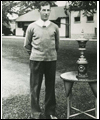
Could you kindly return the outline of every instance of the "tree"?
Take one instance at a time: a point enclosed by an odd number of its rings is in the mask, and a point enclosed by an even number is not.
[[[10,29],[10,20],[8,16],[8,13],[11,14],[15,12],[13,9],[13,7],[17,5],[17,2],[11,1],[2,1],[2,34],[3,32],[6,36],[7,35],[12,33]]]
[[[82,13],[86,16],[87,15],[91,15],[95,13],[96,13],[97,9],[97,1],[68,1],[69,5],[69,10],[76,9],[74,8],[84,10],[84,13]],[[67,8],[65,5],[65,13],[67,9]]]
[[[38,8],[40,2],[43,2],[41,1],[2,1],[2,21],[4,22],[5,21],[8,25],[9,23],[9,19],[7,15],[9,14],[7,13],[11,14],[15,13],[19,15],[19,16],[28,12],[31,10],[36,9],[34,8]],[[55,2],[57,1],[50,1],[48,2],[52,5],[50,6],[56,6]],[[20,9],[17,9],[18,8]]]
[[[2,1],[2,21],[4,25],[9,25],[9,22],[8,13],[11,14],[15,11],[12,11],[12,7],[13,7],[17,4],[12,1]]]
[[[17,14],[21,15],[26,13],[30,11],[31,10],[35,9],[39,7],[40,2],[45,2],[43,1],[22,1],[20,2],[20,6],[19,13]],[[54,3],[57,1],[47,1],[51,4],[52,8],[54,6],[58,6]]]
[[[40,2],[43,2],[41,1],[2,1],[2,31],[5,31],[5,29],[7,34],[8,29],[10,32],[10,20],[8,16],[8,14],[12,15],[14,13],[19,15],[19,16],[24,14],[36,8],[38,8]],[[56,6],[55,2],[57,1],[50,1],[48,2],[52,5],[50,6]]]

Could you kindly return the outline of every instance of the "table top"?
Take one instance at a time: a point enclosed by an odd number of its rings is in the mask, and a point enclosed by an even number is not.
[[[81,81],[88,82],[96,82],[97,81],[97,77],[96,73],[92,74],[93,73],[88,73],[88,78],[80,78],[82,79],[75,77],[79,74],[78,73],[77,71],[69,71],[71,72],[66,72],[61,74],[60,76],[63,80],[73,82],[83,82]]]

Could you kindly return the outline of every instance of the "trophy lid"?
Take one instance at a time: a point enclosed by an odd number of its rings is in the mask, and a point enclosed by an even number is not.
[[[82,41],[80,42],[84,41],[83,42],[90,40],[89,39],[84,38],[84,31],[83,28],[80,36],[81,37],[75,40],[78,41]]]

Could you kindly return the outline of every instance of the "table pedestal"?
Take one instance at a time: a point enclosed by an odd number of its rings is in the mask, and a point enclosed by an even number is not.
[[[61,74],[60,78],[61,77],[63,79],[64,83],[65,90],[67,99],[67,119],[69,119],[71,117],[78,116],[76,115],[84,114],[95,119],[96,119],[97,115],[97,82],[96,75],[93,76],[92,74],[91,77],[84,79],[78,79],[76,78],[77,72],[78,71],[71,71],[73,72],[68,72]],[[72,89],[74,82],[88,82],[89,86],[90,86],[93,93],[95,97],[95,108],[84,111],[82,111],[74,107],[72,107]],[[77,111],[78,111],[78,113],[71,115],[70,114],[70,110],[73,109]],[[94,111],[92,110],[95,110],[95,116],[92,115],[86,112]]]

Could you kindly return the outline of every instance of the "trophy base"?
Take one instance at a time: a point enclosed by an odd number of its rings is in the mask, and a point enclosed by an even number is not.
[[[76,78],[80,79],[84,79],[88,78],[88,75],[76,75]]]

